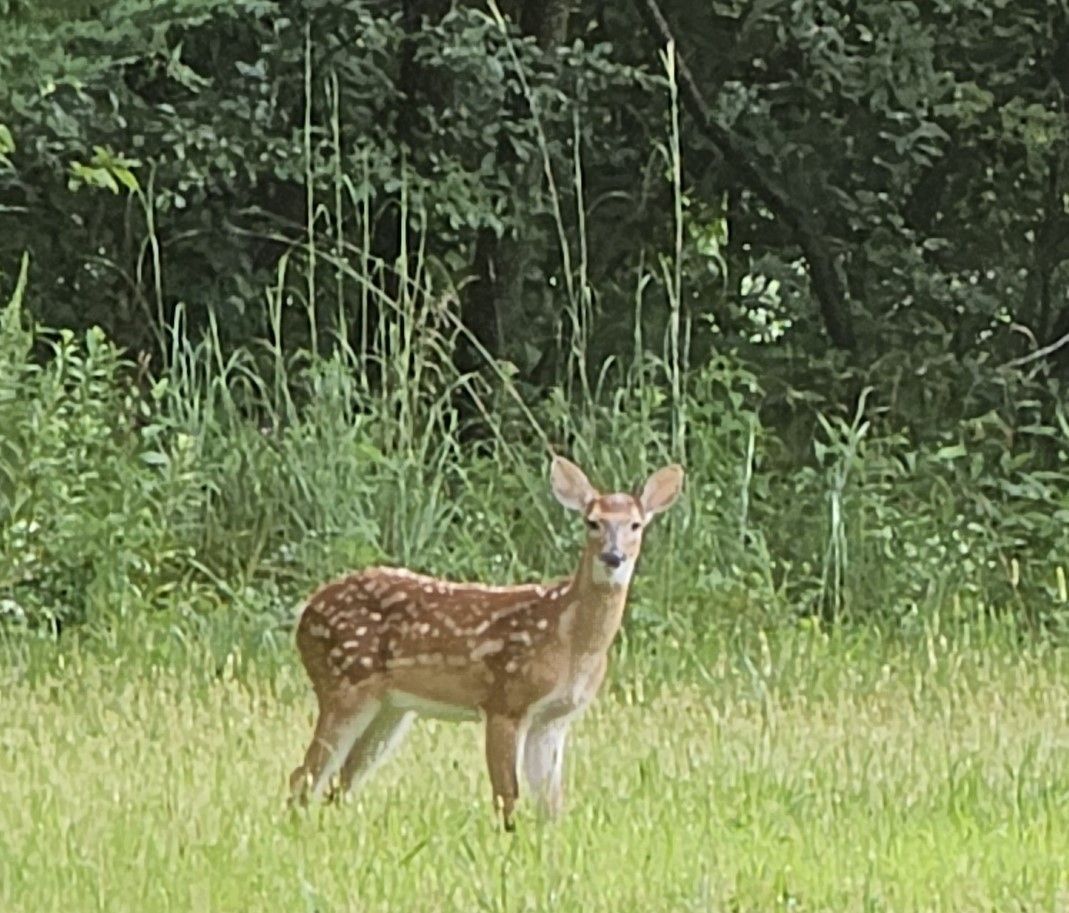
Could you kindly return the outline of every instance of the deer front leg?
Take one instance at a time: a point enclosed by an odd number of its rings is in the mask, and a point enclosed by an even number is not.
[[[495,807],[501,814],[505,830],[510,832],[515,829],[513,814],[518,795],[518,761],[522,736],[522,725],[518,719],[500,714],[488,713],[486,723],[486,758],[493,791]]]
[[[561,814],[564,805],[563,770],[565,746],[570,720],[565,717],[533,724],[525,741],[523,758],[526,777],[530,789],[537,800],[540,809],[545,816],[552,818]]]

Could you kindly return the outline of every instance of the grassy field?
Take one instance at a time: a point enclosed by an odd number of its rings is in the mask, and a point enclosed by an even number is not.
[[[966,635],[895,637],[805,630],[728,640],[691,655],[686,677],[670,676],[675,657],[667,647],[653,660],[626,653],[596,708],[576,727],[568,771],[569,815],[558,824],[540,824],[526,805],[514,837],[495,830],[477,727],[424,724],[360,795],[347,804],[290,814],[284,808],[284,782],[309,733],[313,705],[290,653],[213,659],[193,648],[160,660],[125,649],[6,650],[0,694],[0,910],[10,913],[57,911],[446,911],[1069,910],[1069,680],[1064,653],[1046,646],[1015,647],[1007,637],[977,648]]]

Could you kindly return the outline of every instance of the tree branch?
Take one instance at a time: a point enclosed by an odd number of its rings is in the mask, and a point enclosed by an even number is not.
[[[1016,368],[1043,358],[1055,352],[1069,344],[1069,332],[1053,342],[1026,355],[1007,362],[1001,366],[1005,368]]]
[[[746,148],[742,139],[716,121],[676,43],[670,27],[656,0],[634,0],[635,6],[648,31],[660,43],[669,43],[675,46],[676,67],[683,105],[692,115],[707,138],[719,151],[725,163],[790,229],[808,264],[810,283],[817,297],[826,330],[833,344],[842,349],[855,349],[856,341],[845,285],[822,233],[809,214],[796,204],[774,178],[763,170]]]

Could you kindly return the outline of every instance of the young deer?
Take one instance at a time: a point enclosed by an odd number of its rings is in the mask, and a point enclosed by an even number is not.
[[[673,464],[651,475],[638,497],[625,493],[600,494],[575,464],[555,456],[551,468],[552,491],[564,507],[583,513],[588,537],[575,576],[560,582],[499,587],[446,581],[402,569],[375,567],[329,582],[310,597],[300,619],[295,640],[319,702],[319,718],[302,764],[289,780],[294,800],[350,788],[398,744],[416,715],[452,720],[485,720],[485,749],[494,798],[507,830],[512,830],[520,767],[543,810],[552,815],[561,811],[564,744],[570,723],[592,700],[603,680],[609,648],[621,624],[629,584],[648,521],[672,505],[682,488],[683,469]]]

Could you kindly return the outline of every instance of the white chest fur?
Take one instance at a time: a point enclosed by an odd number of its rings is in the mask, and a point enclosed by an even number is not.
[[[532,723],[545,722],[556,719],[572,717],[582,712],[591,702],[596,694],[602,678],[605,660],[603,656],[583,657],[571,667],[570,673],[553,691],[531,706],[527,717]]]

